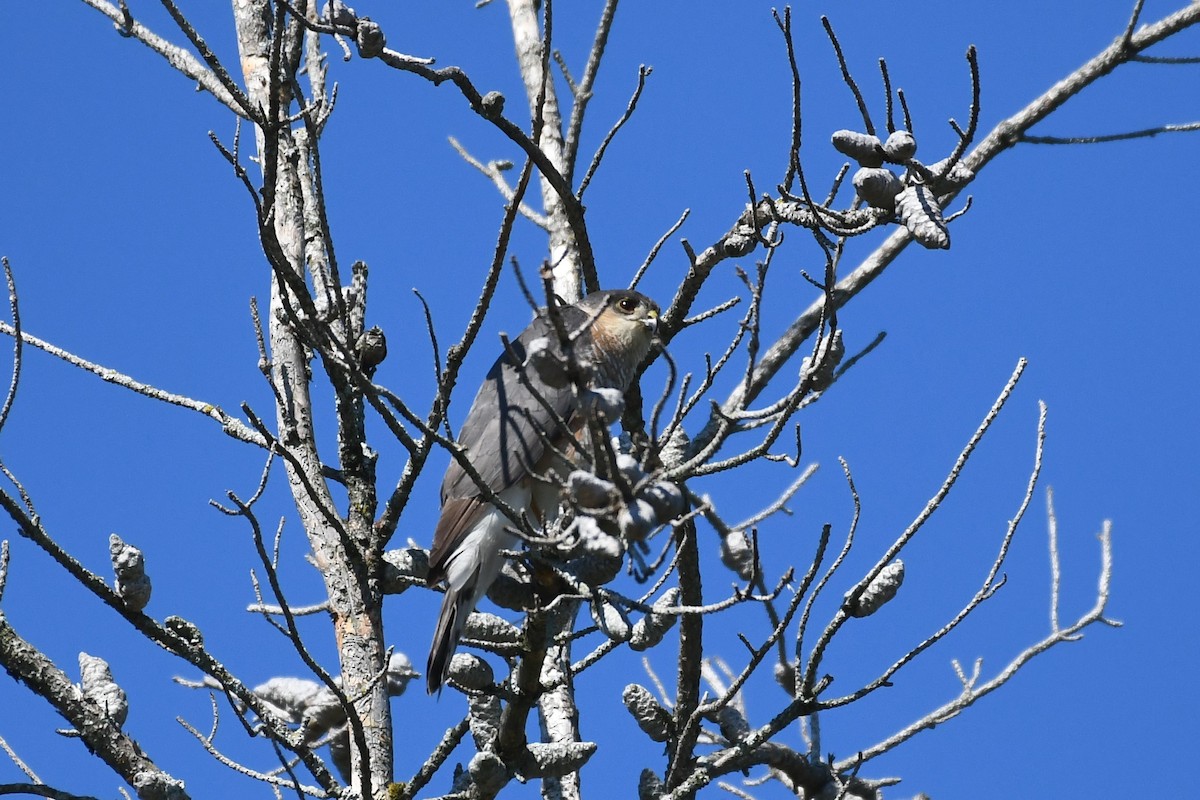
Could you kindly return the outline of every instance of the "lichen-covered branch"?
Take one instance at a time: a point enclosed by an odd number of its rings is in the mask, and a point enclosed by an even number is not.
[[[79,734],[86,746],[124,779],[145,800],[185,800],[188,796],[182,782],[157,766],[138,743],[122,731],[120,723],[94,700],[88,697],[43,653],[16,632],[4,613],[0,611],[0,661],[11,677],[24,683],[34,692],[51,703]]]

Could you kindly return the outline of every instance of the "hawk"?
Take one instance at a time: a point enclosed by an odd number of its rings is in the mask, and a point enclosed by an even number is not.
[[[587,442],[587,417],[577,409],[576,388],[568,379],[557,380],[528,363],[533,352],[560,360],[564,356],[560,337],[544,309],[495,362],[478,392],[457,439],[484,485],[513,509],[525,512],[531,520],[552,519],[558,512],[560,484],[546,481],[547,473]],[[467,617],[495,580],[503,564],[501,552],[514,546],[518,538],[508,530],[512,522],[482,495],[480,487],[455,459],[445,473],[441,490],[442,507],[430,554],[429,585],[444,579],[447,586],[428,658],[426,678],[430,695],[441,688]],[[631,290],[594,291],[575,305],[560,307],[559,316],[571,341],[570,352],[586,374],[586,388],[626,390],[651,346],[657,326],[659,308],[651,299]]]

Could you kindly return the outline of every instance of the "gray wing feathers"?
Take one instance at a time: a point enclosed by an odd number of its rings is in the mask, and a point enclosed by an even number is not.
[[[548,337],[554,350],[560,350],[556,335],[548,320],[540,316],[517,339],[510,341],[511,353],[505,352],[493,365],[477,395],[459,433],[458,442],[467,449],[470,461],[486,485],[496,492],[515,484],[528,474],[529,466],[538,462],[545,450],[544,436],[559,438],[566,432],[558,430],[547,406],[563,421],[568,419],[573,401],[572,387],[568,386],[557,389],[546,386],[531,369],[527,372],[530,385],[539,389],[543,404],[521,379],[528,344],[539,337]],[[473,497],[480,493],[476,484],[456,461],[452,461],[442,483],[442,499]],[[561,309],[566,327],[570,332],[587,322],[588,314],[572,306]]]
[[[520,379],[529,343],[540,337],[548,337],[556,351],[560,349],[551,322],[540,316],[510,344],[510,350],[496,360],[479,390],[459,433],[458,442],[467,449],[468,458],[486,486],[498,493],[518,483],[545,452],[544,436],[558,438],[563,433],[555,430],[554,416],[547,406],[565,422],[570,416],[573,394],[570,386],[559,389],[547,388],[534,372],[529,371],[530,385],[543,388],[540,401]],[[429,580],[432,584],[443,577],[445,562],[456,549],[460,541],[491,506],[479,498],[480,490],[470,475],[453,458],[443,480],[441,492],[443,507],[436,529],[430,559]],[[562,308],[563,320],[569,332],[587,323],[587,313],[574,307]]]

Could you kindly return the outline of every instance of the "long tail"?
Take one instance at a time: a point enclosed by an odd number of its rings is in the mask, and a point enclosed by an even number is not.
[[[426,677],[428,694],[439,693],[448,673],[451,659],[459,641],[466,618],[471,612],[471,592],[461,592],[449,586],[443,600],[428,659]]]
[[[467,619],[498,575],[504,562],[501,553],[515,544],[517,537],[506,530],[506,520],[496,508],[488,508],[459,539],[450,552],[444,553],[431,563],[431,579],[444,578],[447,584],[427,664],[427,690],[431,694],[439,691],[446,679],[452,657]],[[525,508],[529,501],[529,488],[517,486],[501,491],[500,496],[515,507]],[[435,538],[446,538],[440,529]]]

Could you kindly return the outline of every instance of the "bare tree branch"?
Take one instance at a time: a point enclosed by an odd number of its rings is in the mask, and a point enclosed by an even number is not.
[[[857,763],[864,762],[892,749],[923,730],[929,729],[955,716],[968,707],[1005,684],[1032,659],[1059,644],[1075,640],[1084,629],[1096,623],[1102,623],[1112,626],[1120,625],[1104,617],[1110,591],[1112,571],[1111,522],[1105,521],[1099,536],[1102,562],[1095,605],[1067,627],[1053,630],[1050,634],[1021,652],[991,679],[979,685],[973,680],[966,684],[959,696],[884,740],[859,752],[853,760]],[[849,765],[849,761],[837,763],[840,769]]]
[[[137,790],[140,797],[187,798],[183,783],[157,766],[144,752],[142,747],[120,729],[120,725],[96,701],[81,693],[74,683],[44,654],[18,634],[8,621],[4,613],[0,611],[0,659],[7,671],[53,705],[79,734],[89,749]]]
[[[186,50],[157,35],[135,20],[122,2],[121,9],[104,0],[81,0],[113,21],[117,32],[123,36],[136,39],[164,58],[171,67],[197,82],[199,86],[210,93],[220,102],[236,114],[249,120],[253,116],[243,104],[244,98],[239,91],[236,95],[218,76],[215,72],[205,66],[196,57]]]
[[[268,446],[266,440],[243,422],[226,414],[219,406],[162,390],[137,380],[115,370],[89,361],[25,332],[20,332],[20,340],[76,367],[93,374],[105,381],[158,401],[188,409],[213,419],[221,425],[223,432],[232,438],[264,448]],[[0,320],[0,333],[15,337],[19,333],[16,327]]]
[[[994,158],[1022,141],[1027,131],[1085,88],[1155,44],[1200,22],[1200,6],[1193,4],[1135,32],[1127,41],[1119,39],[1015,114],[997,124],[963,160],[963,164],[976,174]],[[816,328],[825,310],[826,299],[822,297],[811,304],[764,353],[751,379],[733,391],[722,407],[727,411],[755,398]],[[897,229],[830,291],[832,309],[839,309],[876,279],[912,241],[908,230]],[[671,324],[683,315],[711,270],[724,259],[730,236],[741,229],[737,225],[718,244],[705,250],[699,257],[665,316]],[[954,196],[955,192],[945,198],[946,203]]]
[[[1122,133],[1096,136],[1076,137],[1056,137],[1023,135],[1019,141],[1030,144],[1086,144],[1103,143],[1143,138],[1151,138],[1162,133],[1185,132],[1192,132],[1200,130],[1200,122],[1181,124],[1169,124],[1151,128]]]
[[[601,286],[582,199],[611,143],[641,102],[648,68],[586,169],[578,169],[579,150],[619,0],[603,2],[591,41],[574,54],[556,49],[556,4],[551,0],[506,0],[525,104],[506,117],[504,95],[475,88],[495,79],[387,48],[382,26],[335,0],[233,0],[240,73],[236,80],[174,0],[160,0],[187,42],[173,45],[135,20],[124,0],[83,0],[235,112],[240,123],[231,141],[212,140],[251,202],[271,290],[269,309],[252,310],[262,372],[274,403],[274,423],[244,406],[248,424],[205,402],[173,394],[76,356],[25,333],[7,260],[11,318],[0,330],[14,339],[14,365],[0,426],[12,415],[27,344],[133,392],[212,417],[226,434],[269,451],[253,495],[221,510],[247,519],[260,566],[251,571],[252,609],[284,635],[313,678],[273,679],[251,690],[206,649],[198,626],[177,616],[155,622],[56,542],[15,473],[0,462],[0,505],[26,537],[147,640],[198,668],[205,677],[187,684],[214,693],[211,733],[181,723],[216,760],[281,795],[371,798],[424,796],[470,730],[474,747],[448,780],[450,797],[494,798],[514,780],[538,780],[546,800],[582,800],[581,767],[597,746],[580,735],[586,685],[575,678],[624,648],[649,650],[677,623],[679,638],[668,670],[645,661],[652,690],[631,684],[623,700],[652,745],[629,749],[646,759],[637,796],[689,799],[714,782],[741,798],[773,779],[797,796],[873,800],[898,779],[859,777],[863,764],[958,713],[1000,686],[1033,657],[1105,619],[1112,560],[1108,523],[1101,536],[1100,584],[1095,607],[1063,628],[1057,519],[1049,496],[1050,632],[985,682],[982,664],[952,664],[960,696],[850,758],[828,756],[820,718],[875,691],[997,593],[1010,544],[1035,492],[1044,454],[1045,408],[1024,495],[977,587],[956,614],[867,679],[835,697],[825,663],[851,619],[872,614],[895,594],[904,575],[899,556],[944,501],[1023,374],[1023,359],[925,507],[862,575],[845,579],[864,506],[847,462],[841,462],[854,509],[836,555],[828,553],[833,524],[804,525],[818,539],[781,564],[771,537],[815,467],[802,469],[801,414],[883,337],[848,358],[837,315],[915,239],[926,247],[948,247],[952,201],[994,157],[1017,144],[1118,141],[1200,129],[1196,122],[1080,139],[1033,136],[1029,131],[1080,91],[1127,62],[1190,63],[1196,59],[1147,56],[1145,50],[1200,21],[1196,3],[1145,26],[1139,0],[1113,44],[977,141],[983,84],[974,47],[965,54],[971,82],[968,114],[941,162],[917,162],[913,112],[882,58],[883,104],[870,107],[830,22],[821,20],[865,131],[838,131],[832,144],[849,159],[830,181],[805,172],[801,78],[790,8],[775,14],[791,82],[791,135],[780,178],[763,193],[747,171],[741,210],[726,231],[697,249],[682,239],[687,268],[657,326],[659,340],[637,373],[661,357],[667,377],[647,421],[638,382],[617,398],[591,391],[574,346],[581,335],[605,336],[599,310],[581,327],[567,325],[559,307]],[[523,166],[477,160],[452,137],[451,145],[499,190],[506,204],[490,260],[472,280],[480,295],[459,338],[442,356],[437,313],[417,294],[434,365],[406,351],[398,387],[374,376],[387,350],[381,326],[368,321],[368,269],[360,260],[343,276],[333,229],[332,139],[321,142],[338,93],[321,44],[327,36],[352,51],[435,86],[451,82],[474,113],[524,152]],[[453,656],[448,684],[465,697],[466,717],[445,732],[408,783],[395,783],[392,702],[413,673],[410,662],[385,647],[383,601],[438,574],[418,541],[384,553],[397,531],[426,529],[420,518],[403,519],[422,473],[439,448],[479,487],[480,506],[504,517],[523,549],[480,553],[505,564],[490,597],[525,614],[520,626],[481,611],[466,618],[463,643],[500,657]],[[575,410],[561,414],[539,388],[557,378],[524,376],[522,387],[557,426],[581,433],[565,447],[536,425],[543,448],[562,462],[532,476],[552,490],[530,502],[505,500],[483,478],[470,449],[455,440],[450,405],[462,368],[489,314],[495,315],[506,260],[531,308],[542,305],[559,344]],[[71,721],[86,743],[145,797],[184,797],[182,783],[156,768],[100,704],[86,698],[0,615],[0,660]],[[256,517],[277,454],[327,596],[303,609],[290,605],[280,567],[280,523],[272,548]],[[238,763],[217,746],[218,691],[245,732],[266,739],[275,760],[268,772]],[[794,234],[821,259],[799,275],[820,295],[811,303],[784,296],[772,274]],[[733,473],[753,464],[795,469],[756,506],[727,502]],[[337,678],[312,655],[296,616],[327,612],[341,668]],[[540,283],[523,275],[510,248],[522,215],[545,235],[545,258],[532,258]],[[785,694],[751,725],[747,696],[768,663]],[[897,228],[848,273],[841,269],[851,239],[893,224]],[[720,264],[749,258],[761,246],[759,262],[729,267],[743,290],[700,297]],[[748,620],[730,654],[714,652],[714,628],[740,611]],[[71,798],[23,768],[32,783],[0,785],[0,792]],[[725,338],[702,341],[702,354],[665,350],[680,332],[703,336],[721,326]],[[684,211],[632,275],[633,288],[689,214]],[[287,679],[320,700],[307,705],[276,690]],[[255,152],[241,152],[242,119],[254,123]],[[411,389],[421,379],[434,396],[420,412]],[[341,786],[315,751],[324,744],[347,785]],[[783,367],[808,340],[807,358],[789,377]],[[9,575],[6,543],[0,547],[0,598]],[[827,623],[813,636],[818,599],[829,605]],[[802,733],[796,748],[775,739],[794,724]],[[536,176],[542,210],[525,197]],[[753,769],[740,787],[721,779]],[[614,582],[623,566],[639,586]],[[877,110],[886,114],[886,135],[871,120]],[[831,603],[835,578],[850,590]],[[692,479],[726,473],[701,489]],[[837,201],[848,182],[854,199]]]

